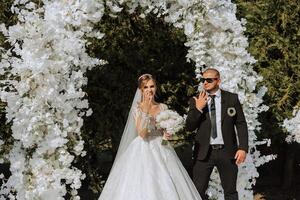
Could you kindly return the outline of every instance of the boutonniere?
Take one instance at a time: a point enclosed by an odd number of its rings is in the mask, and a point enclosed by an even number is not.
[[[235,116],[236,114],[236,109],[233,107],[229,107],[227,110],[227,114],[231,117]]]

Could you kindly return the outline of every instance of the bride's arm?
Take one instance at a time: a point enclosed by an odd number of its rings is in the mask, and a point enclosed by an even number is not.
[[[138,135],[143,138],[146,138],[148,134],[148,127],[150,120],[149,116],[148,115],[137,108],[134,114],[135,122],[136,127]]]

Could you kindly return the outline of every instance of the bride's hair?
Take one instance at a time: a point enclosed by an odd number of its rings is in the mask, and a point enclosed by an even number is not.
[[[157,83],[154,77],[150,74],[145,74],[141,75],[138,79],[138,88],[141,89],[144,83],[150,81],[148,80],[152,80],[156,86],[157,84]]]

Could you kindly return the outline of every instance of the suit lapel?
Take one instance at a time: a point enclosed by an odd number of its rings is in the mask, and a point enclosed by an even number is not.
[[[224,118],[226,115],[226,94],[222,89],[221,92],[221,124],[223,124]]]
[[[210,121],[210,117],[208,105],[206,105],[204,109],[203,110],[203,111],[205,114],[208,120]]]

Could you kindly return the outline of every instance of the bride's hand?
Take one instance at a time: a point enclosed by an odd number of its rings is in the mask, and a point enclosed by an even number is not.
[[[163,131],[163,138],[165,138],[167,140],[171,140],[172,138],[172,134],[169,133],[165,131]]]
[[[142,111],[146,113],[149,113],[149,111],[151,107],[151,103],[153,99],[153,95],[152,95],[148,92],[143,92],[143,96],[140,107],[141,107]]]

